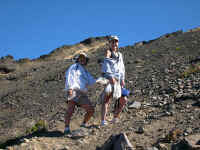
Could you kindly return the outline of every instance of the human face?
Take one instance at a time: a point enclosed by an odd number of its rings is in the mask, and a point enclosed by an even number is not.
[[[119,40],[112,40],[111,43],[111,50],[113,51],[117,51],[119,42],[117,41]]]
[[[82,65],[86,65],[86,59],[84,55],[80,55],[79,58],[79,63]]]

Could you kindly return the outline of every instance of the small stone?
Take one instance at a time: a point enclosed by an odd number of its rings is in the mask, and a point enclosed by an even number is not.
[[[145,150],[158,150],[158,148],[154,147],[149,147]]]
[[[184,132],[184,136],[187,136],[190,135],[186,132]]]
[[[155,96],[152,97],[153,100],[157,100],[157,97]]]
[[[29,144],[25,143],[22,143],[21,146],[23,147],[25,147]]]
[[[141,93],[141,90],[135,90],[135,93]]]
[[[92,130],[90,134],[93,135],[97,135],[97,132],[94,130]]]
[[[63,146],[65,147],[61,150],[69,150],[71,149],[67,146]]]
[[[173,114],[173,112],[166,111],[165,114],[167,116],[172,116]]]
[[[161,143],[159,143],[158,146],[159,150],[168,150],[167,146]]]
[[[192,128],[187,128],[185,131],[186,133],[191,134],[193,132]]]
[[[187,104],[186,108],[190,108],[192,106],[188,105]]]
[[[134,82],[132,81],[127,81],[131,84]]]
[[[136,133],[143,134],[144,133],[144,129],[141,125],[136,132]]]
[[[180,98],[184,95],[182,93],[178,93],[176,96],[176,98]]]
[[[190,119],[193,120],[194,118],[194,116],[191,116]]]
[[[88,132],[85,131],[81,129],[76,129],[78,130],[72,131],[71,137],[72,139],[76,139],[85,138],[87,135],[88,137]]]
[[[174,66],[177,64],[174,62],[173,62],[169,65]]]
[[[141,107],[141,103],[139,102],[135,102],[137,101],[134,102],[130,105],[128,107],[129,109],[133,108],[138,109]]]
[[[49,97],[48,96],[48,94],[46,93],[42,93],[42,96],[45,98]]]

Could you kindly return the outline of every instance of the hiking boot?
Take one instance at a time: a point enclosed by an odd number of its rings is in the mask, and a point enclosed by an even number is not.
[[[108,124],[108,122],[104,120],[101,122],[101,126],[109,125]]]
[[[86,124],[84,123],[83,122],[80,126],[80,127],[87,128]]]
[[[69,128],[67,128],[69,127],[65,128],[64,133],[64,135],[68,135],[72,133],[71,132]]]

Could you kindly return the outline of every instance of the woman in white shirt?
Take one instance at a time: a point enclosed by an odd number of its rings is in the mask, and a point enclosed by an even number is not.
[[[122,55],[118,50],[118,46],[119,40],[117,36],[111,36],[110,45],[110,49],[106,51],[106,52],[103,64],[102,65],[102,72],[104,77],[109,80],[109,82],[106,86],[104,90],[103,97],[102,107],[101,120],[101,125],[105,125],[107,124],[106,119],[106,115],[108,110],[108,106],[111,98],[113,98],[117,99],[119,103],[114,112],[114,115],[113,122],[117,122],[116,121],[119,116],[119,115],[127,101],[126,96],[122,96],[121,89],[122,88],[125,86],[125,81],[124,83],[125,77],[125,69]]]

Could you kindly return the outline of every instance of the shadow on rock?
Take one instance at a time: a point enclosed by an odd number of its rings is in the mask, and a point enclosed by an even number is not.
[[[38,131],[28,135],[20,137],[14,138],[16,139],[11,139],[0,145],[0,148],[4,148],[3,149],[9,146],[19,145],[19,144],[23,143],[25,139],[30,139],[34,137],[59,137],[63,136],[63,132],[59,131],[47,131],[43,130],[45,131],[41,130],[43,131]]]

